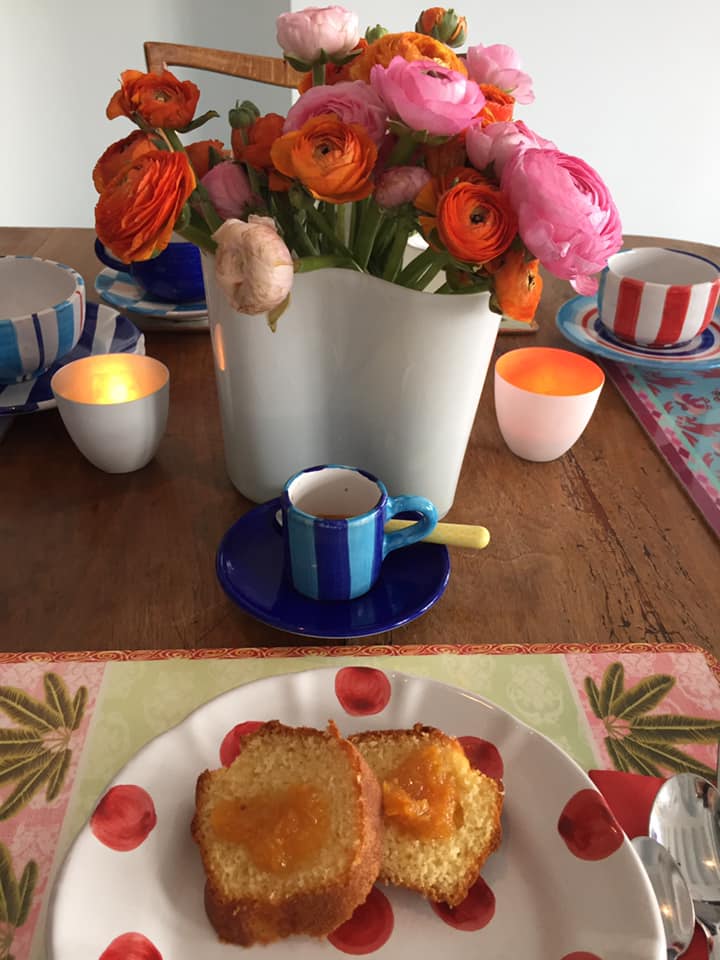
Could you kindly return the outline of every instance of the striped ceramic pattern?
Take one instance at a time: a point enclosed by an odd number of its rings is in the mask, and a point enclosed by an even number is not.
[[[96,276],[95,289],[102,299],[118,309],[149,316],[183,319],[192,319],[207,316],[207,306],[205,301],[178,303],[171,303],[147,300],[142,290],[129,274],[107,267]]]
[[[661,347],[687,343],[707,328],[717,305],[720,292],[720,277],[714,281],[681,285],[654,283],[627,276],[619,276],[607,268],[602,272],[598,297],[598,308],[602,323],[620,339],[635,344],[653,347]],[[687,256],[700,260],[704,259],[688,253]]]
[[[70,274],[75,284],[75,289],[66,300],[24,317],[0,318],[0,383],[12,383],[23,380],[31,380],[69,352],[77,343],[83,327],[86,297],[85,284],[82,276],[69,266],[35,257],[17,257],[13,260],[32,260],[49,265]]]
[[[127,352],[145,354],[145,339],[143,334],[126,318],[107,306],[87,303],[84,328],[77,344],[74,348],[35,380],[0,386],[0,416],[34,412],[55,407],[56,403],[50,388],[50,380],[57,369],[72,361],[94,354]]]
[[[709,326],[700,334],[688,343],[662,348],[642,347],[627,343],[619,339],[600,322],[596,297],[576,296],[562,305],[557,314],[557,325],[563,335],[578,346],[603,358],[646,368],[680,371],[692,369],[711,369],[720,367],[720,310],[716,313]]]

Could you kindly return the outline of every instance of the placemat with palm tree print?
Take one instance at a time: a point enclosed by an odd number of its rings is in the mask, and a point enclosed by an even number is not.
[[[585,769],[606,768],[660,775],[687,769],[714,778],[720,726],[720,666],[709,654],[689,645],[579,645],[286,648],[202,651],[133,651],[43,654],[0,654],[0,960],[45,960],[44,925],[52,882],[73,839],[89,816],[105,786],[144,743],[173,726],[207,700],[236,686],[272,675],[329,666],[362,665],[433,678],[481,694],[553,740]]]

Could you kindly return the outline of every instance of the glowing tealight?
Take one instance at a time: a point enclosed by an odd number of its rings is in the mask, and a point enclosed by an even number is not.
[[[69,433],[79,450],[97,467],[111,473],[130,472],[146,465],[153,457],[165,430],[168,409],[169,373],[165,366],[153,358],[135,354],[111,354],[86,357],[68,364],[56,372],[51,381],[51,389],[57,401],[60,414]]]
[[[513,453],[525,459],[539,462],[553,460],[564,454],[581,436],[594,410],[605,379],[604,373],[598,365],[582,355],[556,348],[532,347],[510,351],[499,358],[495,366],[495,401],[498,424],[505,441]]]

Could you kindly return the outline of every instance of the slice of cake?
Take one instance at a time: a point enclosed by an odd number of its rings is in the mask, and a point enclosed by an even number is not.
[[[341,736],[331,721],[326,731],[287,727],[273,720],[245,738],[240,754],[229,767],[201,773],[196,785],[196,810],[190,831],[199,847],[206,876],[205,905],[208,918],[222,940],[243,945],[266,943],[295,934],[325,936],[349,918],[357,906],[364,902],[378,875],[382,852],[382,804],[379,784],[357,749]]]
[[[436,729],[417,724],[412,730],[394,730],[360,733],[351,737],[382,785],[385,828],[383,858],[380,877],[388,883],[416,890],[428,898],[455,906],[465,898],[487,859],[499,846],[501,839],[501,814],[504,796],[502,784],[472,768],[459,742]]]

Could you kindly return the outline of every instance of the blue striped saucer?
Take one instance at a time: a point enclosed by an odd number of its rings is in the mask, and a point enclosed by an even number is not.
[[[94,354],[127,352],[145,355],[145,339],[143,334],[126,318],[107,306],[87,302],[83,331],[76,346],[46,371],[34,380],[0,386],[0,417],[34,412],[55,407],[56,403],[50,388],[50,381],[56,370],[70,362]]]
[[[207,306],[205,301],[182,303],[171,303],[147,300],[143,291],[129,274],[107,267],[98,274],[95,280],[95,290],[103,300],[120,310],[133,312],[151,317],[158,317],[177,320],[187,320],[207,317]]]
[[[276,519],[281,500],[276,499],[255,508],[241,517],[224,535],[216,555],[216,574],[225,592],[237,605],[259,621],[288,633],[319,639],[341,639],[360,638],[385,632],[413,621],[429,610],[444,593],[450,574],[449,553],[444,545],[421,542],[391,552],[384,561],[377,582],[367,594],[350,601],[318,601],[305,597],[293,588],[285,562],[285,547],[281,528]]]

